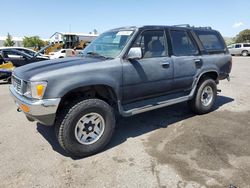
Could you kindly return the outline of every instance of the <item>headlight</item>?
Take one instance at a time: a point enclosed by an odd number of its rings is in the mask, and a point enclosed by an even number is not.
[[[47,86],[47,82],[43,81],[41,82],[27,82],[26,91],[24,94],[26,97],[38,99],[42,99]]]

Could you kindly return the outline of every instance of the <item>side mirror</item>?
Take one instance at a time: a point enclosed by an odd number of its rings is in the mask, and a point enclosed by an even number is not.
[[[132,47],[129,51],[127,57],[127,59],[141,59],[142,57],[142,51],[140,47]]]

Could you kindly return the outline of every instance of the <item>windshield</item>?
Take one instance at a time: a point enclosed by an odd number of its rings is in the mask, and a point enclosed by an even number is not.
[[[130,38],[132,36],[133,32],[132,30],[122,30],[118,31],[112,31],[106,32],[102,34],[95,40],[88,45],[83,51],[83,55],[86,56],[98,56],[108,58],[114,58],[118,56],[125,46]]]

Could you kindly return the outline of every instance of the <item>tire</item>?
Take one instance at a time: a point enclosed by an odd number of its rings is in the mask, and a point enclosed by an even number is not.
[[[241,55],[245,57],[248,56],[248,51],[244,50],[245,51],[242,51]]]
[[[73,156],[78,157],[85,157],[99,152],[103,150],[105,146],[109,143],[113,134],[115,127],[115,115],[113,109],[110,105],[103,101],[98,99],[85,99],[87,100],[80,101],[73,104],[67,108],[62,111],[58,117],[56,121],[55,128],[56,135],[60,145],[64,149]],[[97,137],[94,139],[95,135]],[[99,134],[98,136],[97,131]]]
[[[11,77],[8,77],[6,80],[8,84],[11,84]]]
[[[205,114],[211,111],[216,99],[217,95],[217,86],[214,80],[209,78],[204,78],[206,79],[201,80],[197,87],[196,92],[194,96],[188,103],[191,110],[192,111],[197,114],[202,115],[200,114]],[[211,96],[212,98],[208,97]]]

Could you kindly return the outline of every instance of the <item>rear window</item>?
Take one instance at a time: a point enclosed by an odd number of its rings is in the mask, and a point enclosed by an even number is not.
[[[250,47],[250,44],[243,44],[243,47]]]
[[[195,32],[199,38],[205,49],[211,51],[221,51],[225,49],[225,47],[224,43],[221,38],[218,34],[217,32],[211,31],[195,31]]]

